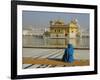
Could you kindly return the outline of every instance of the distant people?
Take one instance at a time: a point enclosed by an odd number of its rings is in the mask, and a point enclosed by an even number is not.
[[[68,47],[66,48],[65,49],[63,57],[63,61],[66,62],[70,62],[71,64],[74,60],[74,49],[72,44],[68,44]]]

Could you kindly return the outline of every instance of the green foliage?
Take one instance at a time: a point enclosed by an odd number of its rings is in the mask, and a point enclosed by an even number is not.
[[[50,36],[50,32],[46,31],[46,33],[45,31],[43,35],[46,35],[44,36],[49,37]]]

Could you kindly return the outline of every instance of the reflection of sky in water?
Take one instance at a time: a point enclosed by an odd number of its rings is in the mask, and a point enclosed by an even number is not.
[[[31,46],[35,47],[35,46],[39,47],[46,46],[61,46],[61,47],[65,46],[69,43],[72,43],[74,47],[82,48],[80,47],[85,48],[89,48],[89,38],[88,37],[73,39],[52,39],[44,38],[46,39],[39,37],[27,36],[23,36],[23,46],[28,47],[26,46]]]

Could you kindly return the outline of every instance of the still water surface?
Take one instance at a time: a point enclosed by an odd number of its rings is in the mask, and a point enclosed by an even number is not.
[[[31,47],[29,46],[34,47],[45,47],[43,46],[48,47],[53,47],[51,46],[55,47],[53,46],[58,47],[56,46],[61,47],[65,47],[69,42],[73,44],[74,48],[89,48],[89,42],[90,44],[89,39],[89,37],[77,38],[71,39],[67,39],[61,38],[63,39],[59,38],[61,39],[55,38],[56,39],[52,38],[50,38],[44,37],[46,38],[41,37],[31,36],[23,36],[23,42],[22,40],[23,44],[23,47]]]

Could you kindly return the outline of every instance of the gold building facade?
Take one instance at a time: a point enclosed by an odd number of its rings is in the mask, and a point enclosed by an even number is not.
[[[58,20],[54,21],[50,21],[50,37],[53,38],[64,38],[68,37],[71,38],[75,38],[79,35],[80,35],[78,24],[76,20],[72,20],[70,23],[66,24],[65,25],[64,21]]]

